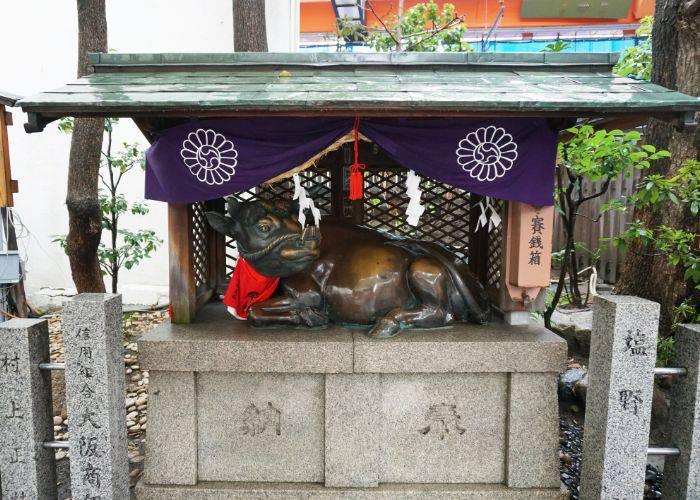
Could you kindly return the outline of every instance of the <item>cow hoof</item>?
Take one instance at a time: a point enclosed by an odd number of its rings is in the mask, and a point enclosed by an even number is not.
[[[298,313],[304,325],[308,327],[315,327],[324,326],[328,324],[328,316],[314,308],[305,308]]]
[[[367,335],[372,338],[389,338],[394,336],[399,333],[400,329],[400,325],[396,322],[387,318],[383,318],[374,325],[369,331]]]

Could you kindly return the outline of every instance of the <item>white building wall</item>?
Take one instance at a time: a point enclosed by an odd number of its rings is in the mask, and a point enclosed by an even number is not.
[[[73,286],[67,258],[57,244],[51,242],[53,236],[67,233],[68,220],[65,202],[70,136],[59,131],[55,122],[48,125],[43,133],[27,134],[22,129],[27,117],[19,109],[12,109],[15,126],[9,128],[9,137],[13,178],[19,181],[20,192],[15,196],[15,208],[24,225],[19,231],[20,250],[26,263],[26,288],[31,300],[39,304],[49,291],[45,288],[71,290]],[[63,85],[76,77],[77,19],[75,0],[2,0],[2,13],[12,17],[2,19],[3,37],[0,43],[0,89],[22,95],[29,95]],[[229,52],[232,47],[232,0],[107,0],[108,41],[110,50],[121,52]],[[147,216],[126,216],[123,223],[126,228],[154,228],[164,243],[152,257],[130,271],[121,270],[120,289],[127,303],[152,304],[159,300],[167,304],[168,265],[167,248],[167,212],[165,203],[147,202],[151,210]],[[265,0],[269,51],[283,52],[297,50],[299,35],[299,0]],[[131,120],[121,120],[115,135],[116,143],[139,142],[146,149],[147,143]],[[130,201],[143,199],[144,174],[133,170],[125,179],[123,191]]]

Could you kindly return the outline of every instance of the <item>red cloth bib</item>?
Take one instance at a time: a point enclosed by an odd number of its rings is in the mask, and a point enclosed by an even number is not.
[[[238,318],[243,319],[247,318],[248,309],[255,303],[264,301],[270,298],[275,291],[280,278],[272,278],[261,275],[254,270],[242,257],[239,257],[226,293],[223,300],[224,304],[233,309],[232,313]]]

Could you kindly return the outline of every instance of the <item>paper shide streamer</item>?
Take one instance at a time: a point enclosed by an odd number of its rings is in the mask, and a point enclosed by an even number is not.
[[[409,198],[409,202],[406,211],[407,223],[412,226],[417,226],[421,215],[425,212],[425,207],[420,202],[422,192],[419,187],[421,178],[413,170],[409,170],[406,179],[406,193]]]
[[[493,206],[491,198],[487,196],[483,200],[478,203],[481,213],[477,221],[476,230],[482,227],[486,228],[489,233],[494,229],[500,226],[501,222],[501,219],[495,207]]]
[[[310,198],[306,190],[301,184],[301,180],[299,174],[293,174],[294,188],[293,200],[299,200],[299,207],[298,220],[303,229],[306,224],[306,215],[305,211],[309,208],[314,218],[314,224],[319,227],[321,216],[320,210],[315,205],[313,199]]]

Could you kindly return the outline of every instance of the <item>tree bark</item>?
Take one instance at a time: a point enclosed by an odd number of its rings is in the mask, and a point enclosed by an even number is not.
[[[695,96],[700,96],[700,0],[657,0],[652,35],[652,82]],[[683,281],[683,268],[670,265],[665,257],[653,255],[654,251],[635,243],[629,249],[618,286],[619,293],[635,295],[659,302],[661,306],[660,335],[668,335],[671,330],[674,309],[683,299],[696,292]],[[700,129],[689,131],[676,130],[673,124],[650,118],[645,135],[645,141],[659,149],[667,149],[671,154],[670,158],[655,162],[646,173],[673,176],[688,159],[700,160]],[[636,212],[634,216],[651,228],[662,224],[696,233],[700,232],[700,219],[692,216],[687,209],[669,203],[655,211],[644,209]]]
[[[266,52],[268,49],[266,31],[265,0],[233,0],[233,16],[234,50],[237,52]]]
[[[75,118],[69,160],[67,197],[66,202],[69,215],[69,231],[67,239],[67,249],[74,283],[79,293],[88,292],[104,292],[105,288],[100,269],[97,252],[101,237],[101,214],[98,198],[98,184],[104,120],[100,118]],[[89,72],[88,52],[107,52],[107,26],[105,8],[105,0],[77,0],[78,24],[78,77],[83,76]]]

